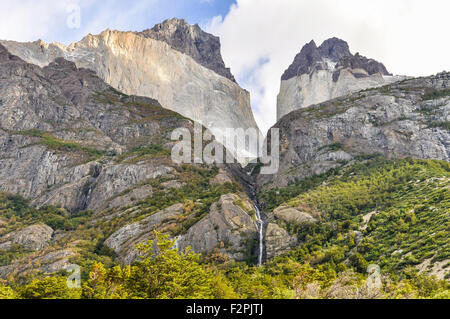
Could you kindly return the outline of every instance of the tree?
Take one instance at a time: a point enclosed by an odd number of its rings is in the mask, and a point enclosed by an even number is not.
[[[17,295],[16,294],[11,287],[1,284],[0,285],[0,299],[17,299]]]
[[[83,297],[90,299],[126,299],[128,295],[124,284],[129,276],[130,274],[130,267],[124,267],[123,270],[120,266],[116,266],[110,269],[106,270],[102,263],[95,263],[90,272],[88,281],[83,286]]]
[[[63,277],[47,277],[42,279],[35,279],[30,283],[26,285],[19,288],[19,294],[22,298],[29,299],[80,299],[80,289],[73,288],[69,288],[67,284],[67,278]]]
[[[155,232],[156,237],[155,241],[149,241],[144,244],[140,244],[136,247],[141,254],[141,260],[136,263],[131,269],[130,277],[127,281],[127,289],[131,296],[137,298],[163,299],[184,298],[214,298],[214,274],[199,264],[199,255],[195,254],[188,248],[183,251],[179,251],[173,248],[175,241],[168,239],[168,236]]]

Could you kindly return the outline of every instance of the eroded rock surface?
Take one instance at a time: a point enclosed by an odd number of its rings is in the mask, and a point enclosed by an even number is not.
[[[285,115],[295,110],[365,89],[377,87],[406,78],[404,77],[393,77],[382,63],[362,56],[358,52],[354,55],[350,52],[349,45],[344,41],[333,37],[323,42],[318,48],[313,40],[304,46],[282,77],[281,87],[277,102],[277,120],[281,119]]]
[[[142,33],[112,31],[107,30],[98,35],[88,35],[80,41],[67,46],[55,43],[49,44],[39,41],[27,43],[21,43],[10,41],[0,41],[11,53],[30,63],[44,67],[59,58],[74,62],[78,68],[85,68],[95,71],[101,79],[116,89],[126,94],[144,96],[158,100],[163,107],[179,113],[209,128],[219,141],[225,143],[226,128],[253,128],[260,134],[251,109],[249,93],[234,82],[230,72],[224,66],[220,53],[220,44],[217,38],[202,31],[196,26],[190,26],[181,20],[171,20]],[[110,125],[116,129],[121,128],[116,125]],[[58,75],[63,82],[69,82]]]
[[[280,169],[275,175],[258,175],[258,187],[281,187],[307,177],[324,173],[333,168],[342,166],[362,156],[372,156],[380,154],[387,158],[409,158],[450,160],[450,133],[448,127],[450,119],[450,97],[447,92],[450,85],[450,73],[442,73],[437,75],[423,78],[409,79],[386,86],[363,91],[317,105],[297,110],[283,117],[274,127],[280,129]]]
[[[36,206],[50,205],[61,206],[69,211],[98,210],[109,205],[113,207],[127,206],[151,193],[149,189],[142,188],[141,184],[153,179],[170,176],[174,165],[166,159],[170,151],[162,148],[159,152],[166,155],[141,157],[138,161],[125,159],[137,157],[132,150],[168,141],[172,130],[178,127],[192,128],[192,122],[178,114],[162,108],[157,101],[151,99],[125,95],[116,91],[106,84],[90,70],[77,68],[74,63],[60,58],[43,68],[27,63],[12,55],[0,44],[0,93],[3,101],[0,111],[0,192],[19,194],[28,199]],[[128,198],[121,193],[131,189]],[[107,202],[115,198],[111,205]],[[128,155],[121,159],[120,154]]]
[[[247,257],[246,254],[253,254],[253,249],[254,245],[258,240],[258,227],[256,222],[244,208],[252,207],[248,200],[240,198],[238,195],[232,194],[222,196],[218,202],[212,205],[210,213],[200,221],[190,228],[186,234],[182,236],[179,242],[180,249],[190,246],[195,252],[205,254],[218,248],[225,254],[236,260],[243,260]],[[238,201],[248,202],[239,206]],[[251,252],[246,250],[251,248]]]
[[[288,223],[293,223],[297,224],[308,223],[316,222],[316,219],[309,214],[305,212],[303,212],[295,208],[286,206],[281,206],[274,210],[273,213],[275,217]]]
[[[275,223],[268,223],[265,235],[265,240],[266,258],[271,259],[282,254],[287,252],[292,249],[298,244],[298,240],[295,236],[291,236],[286,230]]]
[[[218,74],[227,78],[236,83],[234,76],[231,73],[230,69],[225,67],[225,64],[222,58],[220,48],[221,48],[220,39],[213,35],[205,32],[197,25],[189,25],[186,20],[182,19],[173,18],[156,25],[152,29],[148,29],[138,33],[136,33],[145,37],[165,42],[175,49],[192,57],[196,62],[209,69],[214,71]]]
[[[53,229],[47,225],[41,224],[32,225],[23,229],[9,233],[4,236],[0,238],[0,250],[5,250],[9,249],[14,245],[18,245],[27,250],[38,251],[43,249],[48,246],[52,238],[53,233]]]
[[[119,256],[122,262],[126,264],[131,264],[138,256],[138,252],[135,248],[136,245],[140,243],[144,243],[153,238],[155,229],[161,231],[164,227],[168,227],[170,223],[176,223],[178,217],[184,213],[183,204],[180,203],[169,207],[146,218],[139,222],[128,225],[119,229],[105,241],[105,245],[115,251]]]

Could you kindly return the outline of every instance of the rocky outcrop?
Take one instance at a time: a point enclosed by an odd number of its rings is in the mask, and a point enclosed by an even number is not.
[[[153,239],[154,231],[157,230],[161,231],[163,228],[168,227],[172,224],[177,222],[177,218],[184,214],[183,204],[177,204],[167,208],[148,217],[139,222],[131,224],[121,228],[111,235],[105,242],[106,246],[114,250],[124,264],[131,264],[139,255],[139,254],[135,247],[138,243],[144,243],[149,240]]]
[[[18,245],[26,250],[37,251],[41,250],[48,246],[52,238],[53,233],[53,229],[46,225],[40,224],[32,225],[23,229],[9,233],[4,236],[0,238],[0,250],[5,250],[9,249],[14,245]]]
[[[295,58],[293,62],[285,72],[282,77],[281,87],[277,102],[277,120],[281,119],[285,115],[295,110],[365,89],[380,86],[403,79],[405,77],[392,77],[383,64],[371,59],[362,56],[358,53],[351,54],[348,44],[344,41],[336,38],[332,38],[323,42],[318,48],[313,40],[303,47],[301,51]]]
[[[210,180],[210,184],[213,185],[222,185],[226,183],[232,183],[232,180],[228,174],[222,169],[220,169],[218,174],[213,178]]]
[[[296,236],[291,236],[286,230],[275,223],[268,223],[265,235],[265,240],[266,258],[269,260],[275,257],[283,254],[294,248],[298,243]]]
[[[286,230],[291,226],[296,226],[313,223],[317,223],[317,219],[311,215],[311,212],[306,212],[297,207],[292,207],[284,205],[273,210],[273,212],[267,212],[268,222],[265,235],[266,257],[267,259],[271,259],[275,257],[283,254],[298,246],[300,244],[296,235],[291,234]]]
[[[107,85],[90,70],[77,68],[74,63],[60,58],[43,68],[27,63],[10,54],[4,47],[0,46],[0,93],[2,106],[0,112],[0,191],[21,195],[39,207],[45,205],[61,206],[72,212],[88,209],[99,210],[106,206],[115,207],[127,206],[152,194],[150,189],[141,184],[153,179],[172,176],[174,163],[167,159],[171,149],[161,147],[160,156],[143,156],[137,161],[123,159],[136,157],[134,149],[151,145],[163,145],[170,140],[171,131],[178,127],[194,128],[192,122],[178,114],[162,108],[157,101],[147,98],[124,95]],[[127,198],[125,191],[130,191]]]
[[[217,248],[224,254],[235,260],[245,260],[255,253],[258,240],[258,227],[256,222],[247,211],[243,210],[252,207],[251,203],[235,194],[222,195],[220,200],[212,205],[209,214],[189,229],[188,232],[179,239],[178,244],[179,248],[183,249],[189,246],[197,253],[206,254]],[[238,201],[242,201],[240,206]]]
[[[259,133],[250,105],[250,94],[234,82],[220,74],[224,70],[218,67],[222,64],[217,39],[179,21],[179,23],[166,22],[155,30],[140,34],[107,30],[98,35],[88,35],[80,41],[67,46],[55,43],[49,44],[39,41],[28,43],[21,43],[10,41],[0,41],[11,53],[30,63],[43,67],[60,57],[75,63],[78,68],[85,68],[95,71],[101,79],[116,89],[126,94],[144,96],[158,100],[162,106],[181,114],[208,127],[221,143],[225,143],[226,128],[254,128]],[[228,147],[233,144],[229,140]]]
[[[230,69],[226,67],[221,55],[221,46],[219,38],[211,34],[205,32],[197,25],[189,25],[185,19],[181,19],[173,18],[156,25],[152,29],[148,29],[136,34],[149,38],[165,42],[174,49],[188,55],[201,65],[234,82],[236,82],[234,77],[231,73]]]
[[[362,156],[380,154],[388,158],[410,158],[450,160],[450,133],[448,124],[450,120],[450,98],[448,92],[450,85],[450,73],[442,73],[435,76],[406,80],[379,88],[363,91],[317,105],[295,111],[283,117],[274,127],[280,129],[280,168],[277,174],[258,176],[258,187],[279,187],[313,175],[321,174],[333,168],[344,165]]]
[[[206,254],[217,248],[224,254],[235,260],[243,260],[253,253],[253,245],[257,240],[257,226],[256,222],[250,213],[253,205],[247,199],[235,194],[222,195],[220,200],[212,205],[207,215],[188,229],[186,233],[176,236],[176,247],[181,250],[190,246],[195,253]],[[135,245],[154,239],[154,231],[165,231],[176,228],[190,213],[184,211],[184,204],[176,204],[149,216],[138,222],[127,225],[119,229],[106,239],[105,245],[115,251],[122,263],[129,264],[133,263],[139,255]]]
[[[58,250],[55,250],[36,253],[23,259],[18,259],[7,265],[0,267],[0,278],[5,278],[12,275],[22,277],[27,275],[43,273],[45,274],[49,274],[65,270],[71,265],[70,259],[78,255],[71,249],[62,249]]]
[[[276,218],[288,223],[299,224],[316,222],[316,219],[309,214],[305,212],[303,212],[295,208],[286,206],[281,206],[274,210],[273,213]]]

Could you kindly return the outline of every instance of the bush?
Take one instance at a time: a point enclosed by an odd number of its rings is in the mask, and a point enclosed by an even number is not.
[[[41,279],[34,279],[28,284],[19,288],[19,293],[20,297],[27,299],[79,299],[81,293],[80,289],[68,288],[67,282],[67,278],[63,277],[48,277]]]

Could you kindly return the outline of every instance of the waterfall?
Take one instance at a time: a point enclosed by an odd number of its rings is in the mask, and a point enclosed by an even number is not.
[[[259,227],[259,247],[258,262],[258,266],[262,266],[263,255],[264,249],[264,237],[263,233],[264,229],[264,222],[262,218],[261,212],[256,202],[255,204],[256,214]]]

